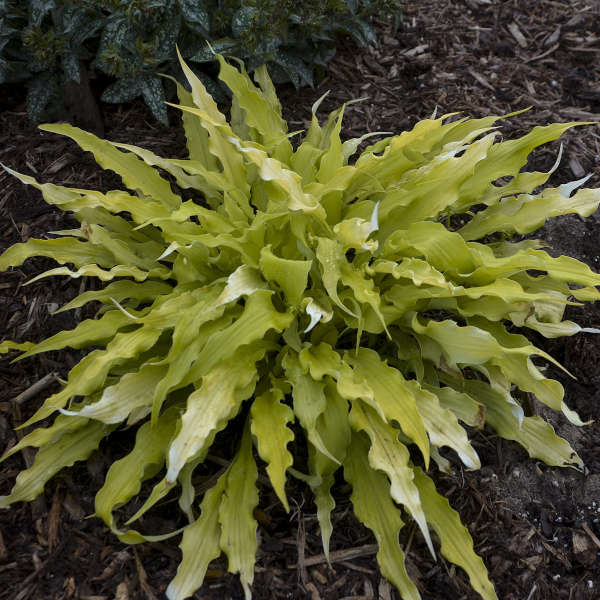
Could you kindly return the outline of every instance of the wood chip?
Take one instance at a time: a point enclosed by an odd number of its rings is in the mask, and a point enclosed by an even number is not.
[[[539,568],[544,559],[543,555],[536,555],[526,558],[522,559],[522,562],[526,565],[528,569],[534,572]]]
[[[547,47],[551,46],[555,44],[560,41],[559,40],[561,35],[561,27],[560,25],[544,40],[543,45]]]
[[[317,569],[313,569],[311,572],[312,577],[316,580],[322,585],[326,585],[328,584],[328,580],[326,576]]]
[[[495,88],[481,75],[475,71],[471,68],[469,68],[468,71],[481,85],[492,91],[495,91]]]
[[[576,119],[595,121],[600,121],[600,113],[594,113],[575,107],[567,107],[559,109],[559,113],[569,118]]]
[[[75,161],[75,159],[72,154],[68,153],[61,156],[50,164],[42,173],[44,175],[53,175],[57,173]]]
[[[349,569],[358,572],[370,575],[376,575],[376,570],[360,566],[348,561],[342,561],[340,564]]]
[[[115,592],[115,596],[114,600],[129,600],[129,596],[128,587],[126,582],[121,582],[117,587]]]
[[[66,600],[67,599],[71,598],[74,594],[76,590],[75,578],[71,576],[64,580],[63,587]]]
[[[563,552],[558,550],[551,545],[547,543],[543,540],[541,540],[542,546],[551,554],[555,557],[561,562],[562,562],[566,569],[569,570],[572,568],[572,564],[566,557]]]
[[[537,585],[538,584],[534,583],[528,595],[526,600],[533,600],[535,593],[537,590]]]
[[[512,21],[508,26],[508,29],[521,48],[526,49],[528,44],[526,39],[520,30],[516,22]]]
[[[92,582],[97,581],[104,581],[109,579],[131,558],[128,550],[123,550],[116,553],[111,561],[104,569],[102,573],[98,576],[91,579]]]
[[[147,574],[140,559],[136,548],[134,546],[134,553],[139,583],[141,588],[144,593],[147,600],[158,600],[157,597],[149,583],[148,580]]]
[[[585,23],[588,17],[582,12],[576,12],[567,22],[564,26],[567,29],[572,28],[570,29],[576,28]]]
[[[318,589],[314,583],[310,582],[304,586],[311,596],[311,600],[321,600],[321,597],[319,593]]]
[[[596,546],[600,549],[600,541],[598,538],[586,523],[584,522],[582,526],[585,531]]]
[[[28,160],[26,160],[25,163],[28,168],[35,174],[39,174],[37,170],[33,164]]]
[[[412,48],[408,50],[403,51],[402,54],[407,57],[413,57],[423,53],[429,48],[429,44],[423,44]]]
[[[588,536],[578,531],[573,531],[572,536],[572,543],[575,554],[578,554],[588,552],[592,546]]]
[[[578,46],[574,47],[570,47],[569,50],[571,51],[584,52],[595,53],[600,52],[600,48],[589,47],[585,46]]]
[[[380,581],[378,588],[378,594],[379,600],[392,600],[392,588],[390,583],[386,580],[382,578]]]
[[[325,590],[327,594],[332,594],[330,593],[344,586],[346,583],[348,579],[348,573],[345,573],[340,577],[332,584]]]
[[[543,59],[553,53],[558,47],[561,44],[557,43],[554,45],[546,51],[542,53],[535,56],[528,58],[523,62],[528,63]]]
[[[574,176],[578,179],[584,177],[586,172],[577,158],[571,157],[569,161],[569,167]]]
[[[528,92],[531,96],[535,96],[536,95],[536,91],[534,86],[532,82],[527,79],[525,81],[525,86]]]
[[[524,542],[526,542],[530,540],[537,532],[534,526],[528,532],[524,539]]]

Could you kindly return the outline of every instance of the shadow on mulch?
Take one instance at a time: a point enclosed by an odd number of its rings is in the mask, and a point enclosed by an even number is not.
[[[321,114],[352,98],[367,97],[364,102],[347,107],[344,135],[351,138],[369,131],[400,131],[431,114],[460,111],[473,116],[504,114],[532,105],[532,110],[502,124],[505,135],[515,135],[549,121],[600,120],[600,6],[591,0],[508,2],[426,0],[406,5],[403,28],[394,36],[385,23],[378,24],[380,45],[365,50],[343,44],[324,81],[314,90],[283,89],[281,99],[291,130],[308,126],[311,104],[328,89]],[[472,434],[484,468],[466,473],[452,457],[455,473],[437,477],[438,485],[464,519],[502,600],[590,600],[600,596],[600,432],[598,424],[579,429],[537,407],[572,444],[586,463],[587,473],[548,468],[527,458],[524,450],[487,432]],[[100,487],[108,464],[126,451],[132,440],[122,433],[88,462],[56,477],[39,501],[0,512],[0,600],[63,599],[95,600],[161,598],[180,560],[176,541],[132,547],[121,545],[92,514],[94,491]],[[286,516],[269,489],[261,489],[260,540],[254,587],[256,599],[399,598],[378,573],[373,538],[352,516],[345,485],[337,486],[331,569],[321,554],[319,529],[309,491],[291,481],[288,496],[294,499],[292,513]],[[103,190],[119,188],[122,182],[113,172],[103,172],[69,140],[35,130],[28,122],[17,103],[0,115],[0,162],[44,181]],[[0,330],[10,339],[38,341],[92,314],[85,308],[51,317],[50,312],[85,289],[87,282],[46,279],[25,287],[25,282],[50,266],[50,261],[31,259],[21,268],[0,274]],[[63,378],[80,356],[72,352],[55,352],[11,365],[6,358],[0,359],[0,437],[6,446],[15,443],[14,427],[30,415],[56,382],[21,404],[12,399],[51,372]],[[600,419],[600,346],[593,334],[582,334],[566,340],[536,340],[579,378],[575,381],[553,368],[548,371],[565,385],[567,403],[585,419]],[[0,247],[74,225],[69,217],[44,204],[38,194],[4,173],[0,174]],[[138,144],[166,156],[185,156],[185,141],[175,112],[169,129],[155,123],[142,103],[120,107],[102,106],[107,139]],[[413,527],[405,527],[409,571],[427,600],[476,599],[463,574],[440,558],[434,563]],[[541,234],[559,252],[599,266],[600,226],[597,213],[586,221],[569,216],[548,222]],[[551,180],[555,185],[592,173],[589,185],[600,186],[600,134],[596,126],[566,134],[562,164]],[[222,560],[215,562],[198,598],[214,599],[243,598],[241,588]],[[167,502],[142,523],[147,532],[178,524],[174,503]],[[18,471],[33,457],[25,453],[6,460],[0,473],[0,493],[8,493]],[[547,170],[554,162],[559,145],[551,144],[537,152],[530,167]],[[600,325],[600,308],[571,309],[573,319],[585,326]]]

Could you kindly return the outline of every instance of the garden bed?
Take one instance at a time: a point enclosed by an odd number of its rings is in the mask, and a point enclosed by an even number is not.
[[[322,114],[353,98],[366,97],[366,101],[347,107],[344,136],[359,136],[368,131],[400,132],[433,113],[462,112],[471,116],[500,115],[531,106],[530,111],[502,124],[507,137],[553,121],[600,120],[600,7],[591,0],[541,0],[535,3],[427,0],[408,4],[400,31],[395,35],[386,24],[378,24],[379,46],[360,50],[349,44],[341,46],[325,78],[316,89],[282,90],[281,99],[291,130],[306,128],[312,103],[327,90],[331,90],[321,107]],[[585,460],[586,473],[550,468],[528,458],[521,448],[486,431],[472,433],[484,466],[479,472],[465,472],[455,460],[455,473],[438,477],[439,486],[466,523],[502,600],[591,599],[600,597],[600,426],[574,428],[561,417],[545,415]],[[97,452],[90,462],[57,476],[40,500],[0,512],[0,599],[160,599],[180,560],[176,541],[132,547],[122,546],[92,514],[94,492],[101,486],[108,462]],[[270,488],[261,488],[260,545],[254,584],[255,599],[296,598],[398,598],[397,594],[378,574],[373,537],[352,517],[345,485],[337,486],[331,569],[322,555],[315,509],[308,490],[293,480],[289,489],[292,511],[286,515]],[[81,153],[72,141],[33,129],[26,119],[17,93],[0,98],[0,162],[44,181],[102,190],[120,187],[116,174],[99,170],[90,155]],[[29,286],[22,285],[52,263],[37,258],[0,277],[0,329],[9,339],[38,341],[88,316],[85,308],[51,317],[51,311],[84,289],[86,282],[46,279]],[[7,359],[0,360],[0,437],[5,445],[15,443],[15,427],[31,414],[46,395],[59,385],[52,373],[63,378],[79,357],[75,351],[51,353],[11,365]],[[600,341],[591,333],[564,340],[534,340],[578,377],[574,381],[553,368],[550,372],[566,386],[566,402],[585,420],[600,419]],[[38,193],[4,173],[0,174],[0,247],[74,225],[68,217],[44,203]],[[185,156],[185,140],[175,111],[170,113],[172,128],[157,125],[142,102],[120,107],[102,106],[107,139],[135,144],[165,156]],[[476,598],[464,576],[440,558],[433,562],[418,532],[405,528],[409,571],[426,599]],[[600,218],[597,213],[585,221],[569,216],[549,222],[539,236],[551,243],[553,253],[576,257],[598,270],[600,259]],[[550,181],[554,186],[593,172],[587,186],[600,187],[600,128],[591,125],[565,134],[562,164]],[[236,578],[226,573],[226,560],[216,561],[198,598],[217,599],[244,597]],[[143,523],[148,532],[177,525],[175,504],[167,502]],[[17,473],[32,456],[19,454],[5,461],[0,472],[0,493],[7,494]],[[600,325],[600,306],[570,310],[572,319],[587,327]],[[557,156],[557,143],[538,150],[530,167],[549,170]],[[104,450],[120,457],[132,444],[127,432],[118,435]],[[13,399],[41,380],[45,389],[18,403]]]

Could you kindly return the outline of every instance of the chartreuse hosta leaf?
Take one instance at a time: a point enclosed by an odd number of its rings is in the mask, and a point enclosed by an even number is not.
[[[249,428],[246,427],[239,450],[229,469],[227,476],[227,481],[219,511],[219,521],[221,525],[220,547],[227,556],[229,572],[239,573],[242,585],[247,599],[251,598],[251,586],[253,579],[255,556],[257,548],[257,523],[252,514],[258,503],[258,491],[256,487],[256,482],[258,474],[256,463],[253,455],[251,438]]]
[[[15,245],[0,255],[0,270],[17,267],[34,255],[52,259],[59,265],[37,276],[93,277],[100,282],[59,309],[65,312],[95,301],[98,314],[39,343],[0,341],[0,353],[16,353],[18,360],[66,348],[89,350],[22,428],[52,417],[50,424],[30,430],[3,458],[27,447],[39,448],[33,465],[19,474],[12,492],[0,499],[0,506],[33,499],[57,471],[87,458],[115,428],[131,429],[132,450],[113,462],[96,497],[96,514],[126,543],[152,541],[179,534],[138,531],[136,521],[164,499],[181,509],[187,521],[181,542],[182,562],[166,593],[171,600],[189,598],[201,586],[210,561],[225,553],[230,571],[239,574],[246,597],[250,597],[257,546],[258,469],[264,467],[275,494],[289,512],[288,472],[308,484],[313,493],[324,551],[328,555],[340,475],[351,484],[354,513],[376,535],[381,572],[396,586],[404,600],[421,597],[406,571],[400,534],[405,520],[413,519],[431,553],[439,540],[442,554],[465,571],[474,589],[486,600],[497,598],[466,528],[434,486],[435,468],[450,471],[459,459],[469,470],[481,465],[463,423],[478,429],[488,426],[550,465],[583,467],[575,451],[542,418],[525,416],[519,399],[527,392],[580,426],[584,423],[567,404],[562,386],[532,361],[557,362],[518,331],[531,329],[548,338],[575,334],[583,328],[563,318],[566,306],[600,299],[600,275],[573,258],[549,256],[541,240],[511,240],[511,235],[531,233],[548,218],[569,213],[587,216],[599,207],[600,191],[581,188],[585,179],[539,192],[560,161],[548,173],[523,171],[531,151],[577,124],[549,124],[517,139],[502,140],[496,129],[501,117],[424,119],[407,132],[381,138],[349,162],[369,133],[351,140],[341,140],[342,120],[350,102],[320,123],[316,114],[323,97],[313,105],[311,125],[302,140],[289,133],[266,68],[255,69],[255,84],[240,65],[219,57],[222,80],[234,94],[229,122],[192,70],[181,63],[190,88],[176,83],[189,157],[169,159],[137,146],[106,141],[66,124],[44,126],[44,130],[69,136],[104,167],[118,173],[128,190],[99,191],[60,187],[4,168],[23,183],[39,190],[47,202],[73,214],[81,226]],[[180,189],[192,189],[194,200],[183,200]],[[211,465],[226,461],[220,473]],[[111,458],[110,444],[101,445]]]
[[[145,540],[144,536],[133,530],[123,532],[118,529],[113,515],[113,511],[139,493],[142,482],[160,471],[165,460],[164,452],[167,444],[174,434],[178,412],[177,408],[173,407],[166,411],[158,424],[153,427],[151,423],[147,422],[138,429],[134,448],[129,454],[113,463],[107,473],[104,485],[96,495],[95,504],[95,513],[119,536],[122,541],[133,543]]]
[[[420,600],[421,597],[415,585],[408,576],[405,566],[405,556],[399,542],[399,533],[404,524],[399,510],[390,496],[390,483],[383,473],[372,468],[367,459],[369,443],[363,434],[354,432],[344,462],[344,476],[352,486],[352,500],[354,512],[358,519],[373,531],[379,546],[377,557],[383,574],[388,579],[396,586],[404,600]]]
[[[329,560],[329,543],[332,532],[331,512],[335,506],[335,502],[331,494],[331,489],[335,481],[334,475],[345,455],[350,436],[350,428],[347,418],[347,401],[336,392],[334,381],[327,380],[325,389],[328,399],[325,409],[316,421],[316,428],[321,439],[326,439],[331,457],[323,453],[312,444],[309,448],[309,473],[311,477],[309,482],[314,494],[324,551],[325,555]]]
[[[0,496],[0,507],[4,508],[15,502],[33,500],[42,492],[45,484],[57,473],[65,467],[72,466],[75,462],[87,459],[98,446],[100,442],[114,427],[109,427],[98,421],[88,421],[71,428],[58,428],[56,434],[49,439],[43,440],[43,444],[40,448],[31,467],[21,472],[17,477],[16,482],[10,494],[6,496]]]
[[[228,471],[219,478],[216,484],[205,493],[200,506],[200,514],[198,518],[184,529],[181,543],[182,559],[176,575],[167,588],[167,597],[171,600],[183,600],[192,596],[197,589],[202,585],[209,563],[221,554],[221,547],[220,543],[221,529],[218,516],[228,478]]]
[[[450,506],[447,499],[438,494],[432,481],[419,467],[414,467],[413,471],[416,485],[419,491],[423,508],[427,515],[428,520],[440,538],[442,553],[446,559],[462,567],[468,575],[472,586],[484,599],[489,600],[497,598],[494,588],[489,579],[482,559],[474,552],[472,539],[466,527],[462,524],[458,515]]]
[[[294,439],[294,434],[288,425],[294,422],[294,415],[292,409],[283,402],[284,398],[283,392],[277,388],[273,388],[257,396],[252,404],[251,413],[251,429],[256,442],[258,455],[267,463],[266,469],[273,488],[287,511],[289,511],[289,504],[285,492],[286,470],[293,465],[293,458],[286,445]]]

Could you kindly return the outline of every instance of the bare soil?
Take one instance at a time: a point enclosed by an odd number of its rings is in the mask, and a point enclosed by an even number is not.
[[[530,111],[504,123],[505,135],[511,136],[552,121],[600,121],[600,2],[596,0],[539,0],[533,3],[508,0],[422,0],[406,4],[403,27],[395,34],[386,23],[378,23],[379,45],[364,50],[344,42],[324,79],[316,89],[282,89],[281,98],[291,131],[305,127],[310,119],[310,105],[328,89],[323,113],[352,98],[367,97],[364,102],[348,106],[344,135],[354,137],[369,131],[398,132],[431,115],[459,111],[472,116],[500,115],[531,106]],[[565,385],[567,403],[592,425],[579,429],[537,407],[573,445],[586,464],[585,472],[550,468],[529,459],[521,448],[486,431],[472,433],[484,466],[479,472],[465,472],[456,461],[454,474],[437,476],[438,485],[464,519],[502,600],[591,600],[600,597],[600,341],[592,333],[559,340],[533,339],[567,367],[576,380],[552,368],[551,373]],[[129,547],[120,544],[92,514],[94,492],[101,486],[108,464],[132,445],[130,434],[115,435],[91,460],[56,477],[39,500],[0,512],[0,600],[118,600],[161,599],[178,566],[177,539],[158,544]],[[398,594],[379,576],[373,538],[352,516],[346,485],[337,486],[331,569],[321,554],[319,530],[309,491],[294,481],[290,483],[293,512],[285,514],[268,488],[261,489],[260,542],[253,593],[257,599],[396,599]],[[106,190],[122,185],[115,173],[102,171],[70,141],[38,131],[27,122],[19,90],[7,88],[0,98],[0,162],[43,181]],[[8,339],[38,341],[88,316],[86,309],[51,316],[51,311],[80,292],[90,283],[50,278],[25,287],[25,282],[51,265],[50,260],[31,259],[21,268],[0,274],[0,332]],[[0,360],[0,441],[5,448],[23,434],[13,431],[58,384],[52,376],[44,389],[24,404],[13,402],[16,396],[51,373],[63,378],[80,357],[72,351],[51,353],[12,365],[6,358]],[[0,173],[0,247],[74,225],[71,218],[44,204],[37,191],[24,187],[7,173]],[[101,106],[106,138],[140,145],[165,156],[185,156],[185,142],[176,113],[169,128],[156,124],[142,103],[123,106]],[[406,527],[408,566],[426,600],[476,599],[463,573],[440,558],[434,563],[414,527]],[[600,258],[600,215],[588,218],[566,217],[549,222],[538,236],[548,240],[555,253],[577,257],[597,269]],[[587,185],[600,186],[600,129],[593,125],[565,135],[562,164],[551,180],[556,185],[593,173]],[[222,560],[215,562],[197,599],[242,599],[242,590]],[[17,455],[4,462],[0,471],[0,494],[8,493],[16,475],[33,456]],[[166,503],[143,524],[150,531],[180,523],[175,504]],[[572,309],[569,317],[586,326],[600,326],[600,306]],[[548,169],[556,159],[557,143],[538,151],[529,166]]]

